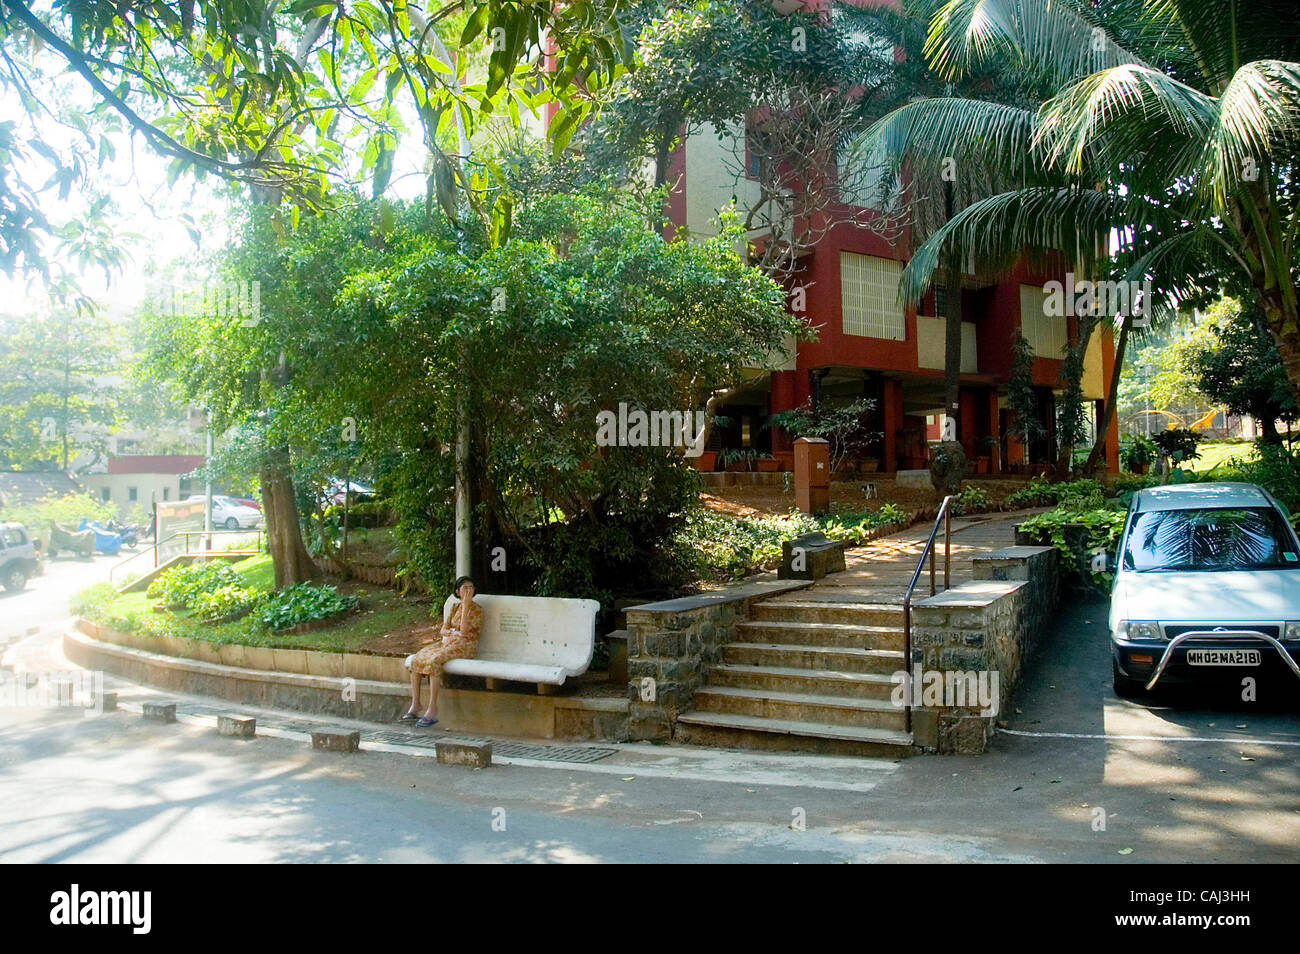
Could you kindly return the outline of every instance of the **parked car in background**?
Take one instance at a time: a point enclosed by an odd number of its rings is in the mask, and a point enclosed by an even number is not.
[[[1141,490],[1133,496],[1118,551],[1109,617],[1115,692],[1122,696],[1177,683],[1241,682],[1242,678],[1290,672],[1300,681],[1300,543],[1283,506],[1263,489],[1251,484],[1222,482],[1165,486]]]
[[[343,506],[346,496],[350,493],[350,503],[366,502],[373,499],[375,489],[355,482],[350,482],[335,478],[327,489],[326,496],[327,503]]]
[[[212,522],[214,528],[223,528],[228,530],[255,529],[261,525],[263,516],[260,510],[242,504],[233,498],[223,495],[214,495],[212,499]],[[204,495],[190,495],[189,500],[204,500]]]
[[[0,524],[0,582],[7,591],[18,592],[25,588],[28,579],[40,572],[37,554],[33,541],[22,524],[9,522]]]

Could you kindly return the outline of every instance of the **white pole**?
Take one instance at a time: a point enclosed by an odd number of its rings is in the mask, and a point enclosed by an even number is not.
[[[204,549],[209,551],[213,548],[211,544],[212,522],[212,486],[210,478],[210,464],[213,453],[213,442],[210,413],[205,409],[206,452],[205,461],[205,470],[208,474],[205,482]]]

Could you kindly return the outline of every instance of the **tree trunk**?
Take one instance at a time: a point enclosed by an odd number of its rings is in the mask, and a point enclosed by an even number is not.
[[[962,342],[962,310],[961,306],[962,266],[958,257],[954,255],[949,257],[946,269],[945,287],[945,414],[951,417],[953,424],[952,433],[941,433],[941,440],[959,440],[958,423],[960,419],[959,406],[960,373]]]
[[[1102,415],[1098,423],[1096,440],[1084,468],[1085,475],[1092,473],[1098,462],[1105,454],[1105,446],[1111,419],[1117,410],[1118,389],[1122,371],[1131,319],[1126,318],[1121,327],[1119,338],[1116,344],[1112,378],[1109,384],[1107,396],[1103,405]]]
[[[1063,371],[1066,377],[1061,401],[1070,401],[1074,396],[1082,400],[1078,387],[1084,370],[1084,359],[1091,336],[1099,322],[1095,316],[1080,315],[1078,319],[1078,329],[1077,342],[1070,347],[1071,352],[1063,366]],[[1058,443],[1056,469],[1057,479],[1067,479],[1073,470],[1073,452],[1075,443],[1066,439],[1067,435],[1062,433],[1061,420],[1061,408],[1058,407],[1056,416]]]
[[[1259,292],[1259,305],[1263,312],[1265,321],[1278,349],[1284,370],[1294,397],[1300,403],[1300,318],[1295,307],[1287,302],[1278,289]]]
[[[1260,439],[1261,443],[1269,445],[1280,445],[1282,442],[1282,438],[1276,427],[1275,421],[1269,417],[1267,412],[1262,416],[1257,416],[1256,419],[1262,429],[1262,434]]]
[[[311,559],[302,538],[298,509],[289,470],[289,454],[286,448],[281,447],[269,452],[261,471],[261,487],[269,549],[273,564],[276,590],[318,578],[321,574]]]

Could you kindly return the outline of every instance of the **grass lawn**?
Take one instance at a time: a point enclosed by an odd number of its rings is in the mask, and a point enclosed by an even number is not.
[[[1252,460],[1256,455],[1254,443],[1206,442],[1199,445],[1198,450],[1201,456],[1185,465],[1185,469],[1198,473],[1206,472],[1223,463],[1234,458]]]
[[[352,581],[336,584],[338,591],[356,596],[360,600],[359,610],[345,614],[333,625],[306,634],[280,635],[256,623],[252,616],[222,624],[206,624],[186,610],[175,611],[155,609],[155,602],[140,591],[118,595],[103,606],[100,616],[107,623],[113,618],[138,620],[137,631],[204,639],[220,645],[229,643],[272,647],[314,649],[339,652],[352,650],[375,638],[421,626],[430,620],[431,602],[402,597],[392,589]],[[233,568],[243,579],[247,587],[269,593],[274,581],[272,563],[268,554],[233,563]]]

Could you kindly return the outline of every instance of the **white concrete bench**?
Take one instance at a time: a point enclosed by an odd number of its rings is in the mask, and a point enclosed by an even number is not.
[[[499,680],[534,683],[540,688],[562,685],[567,678],[580,675],[588,670],[594,650],[596,618],[600,604],[593,600],[475,594],[474,601],[484,610],[475,659],[452,659],[443,667],[446,673],[487,678],[489,689]],[[459,600],[451,595],[444,604],[444,621]]]

